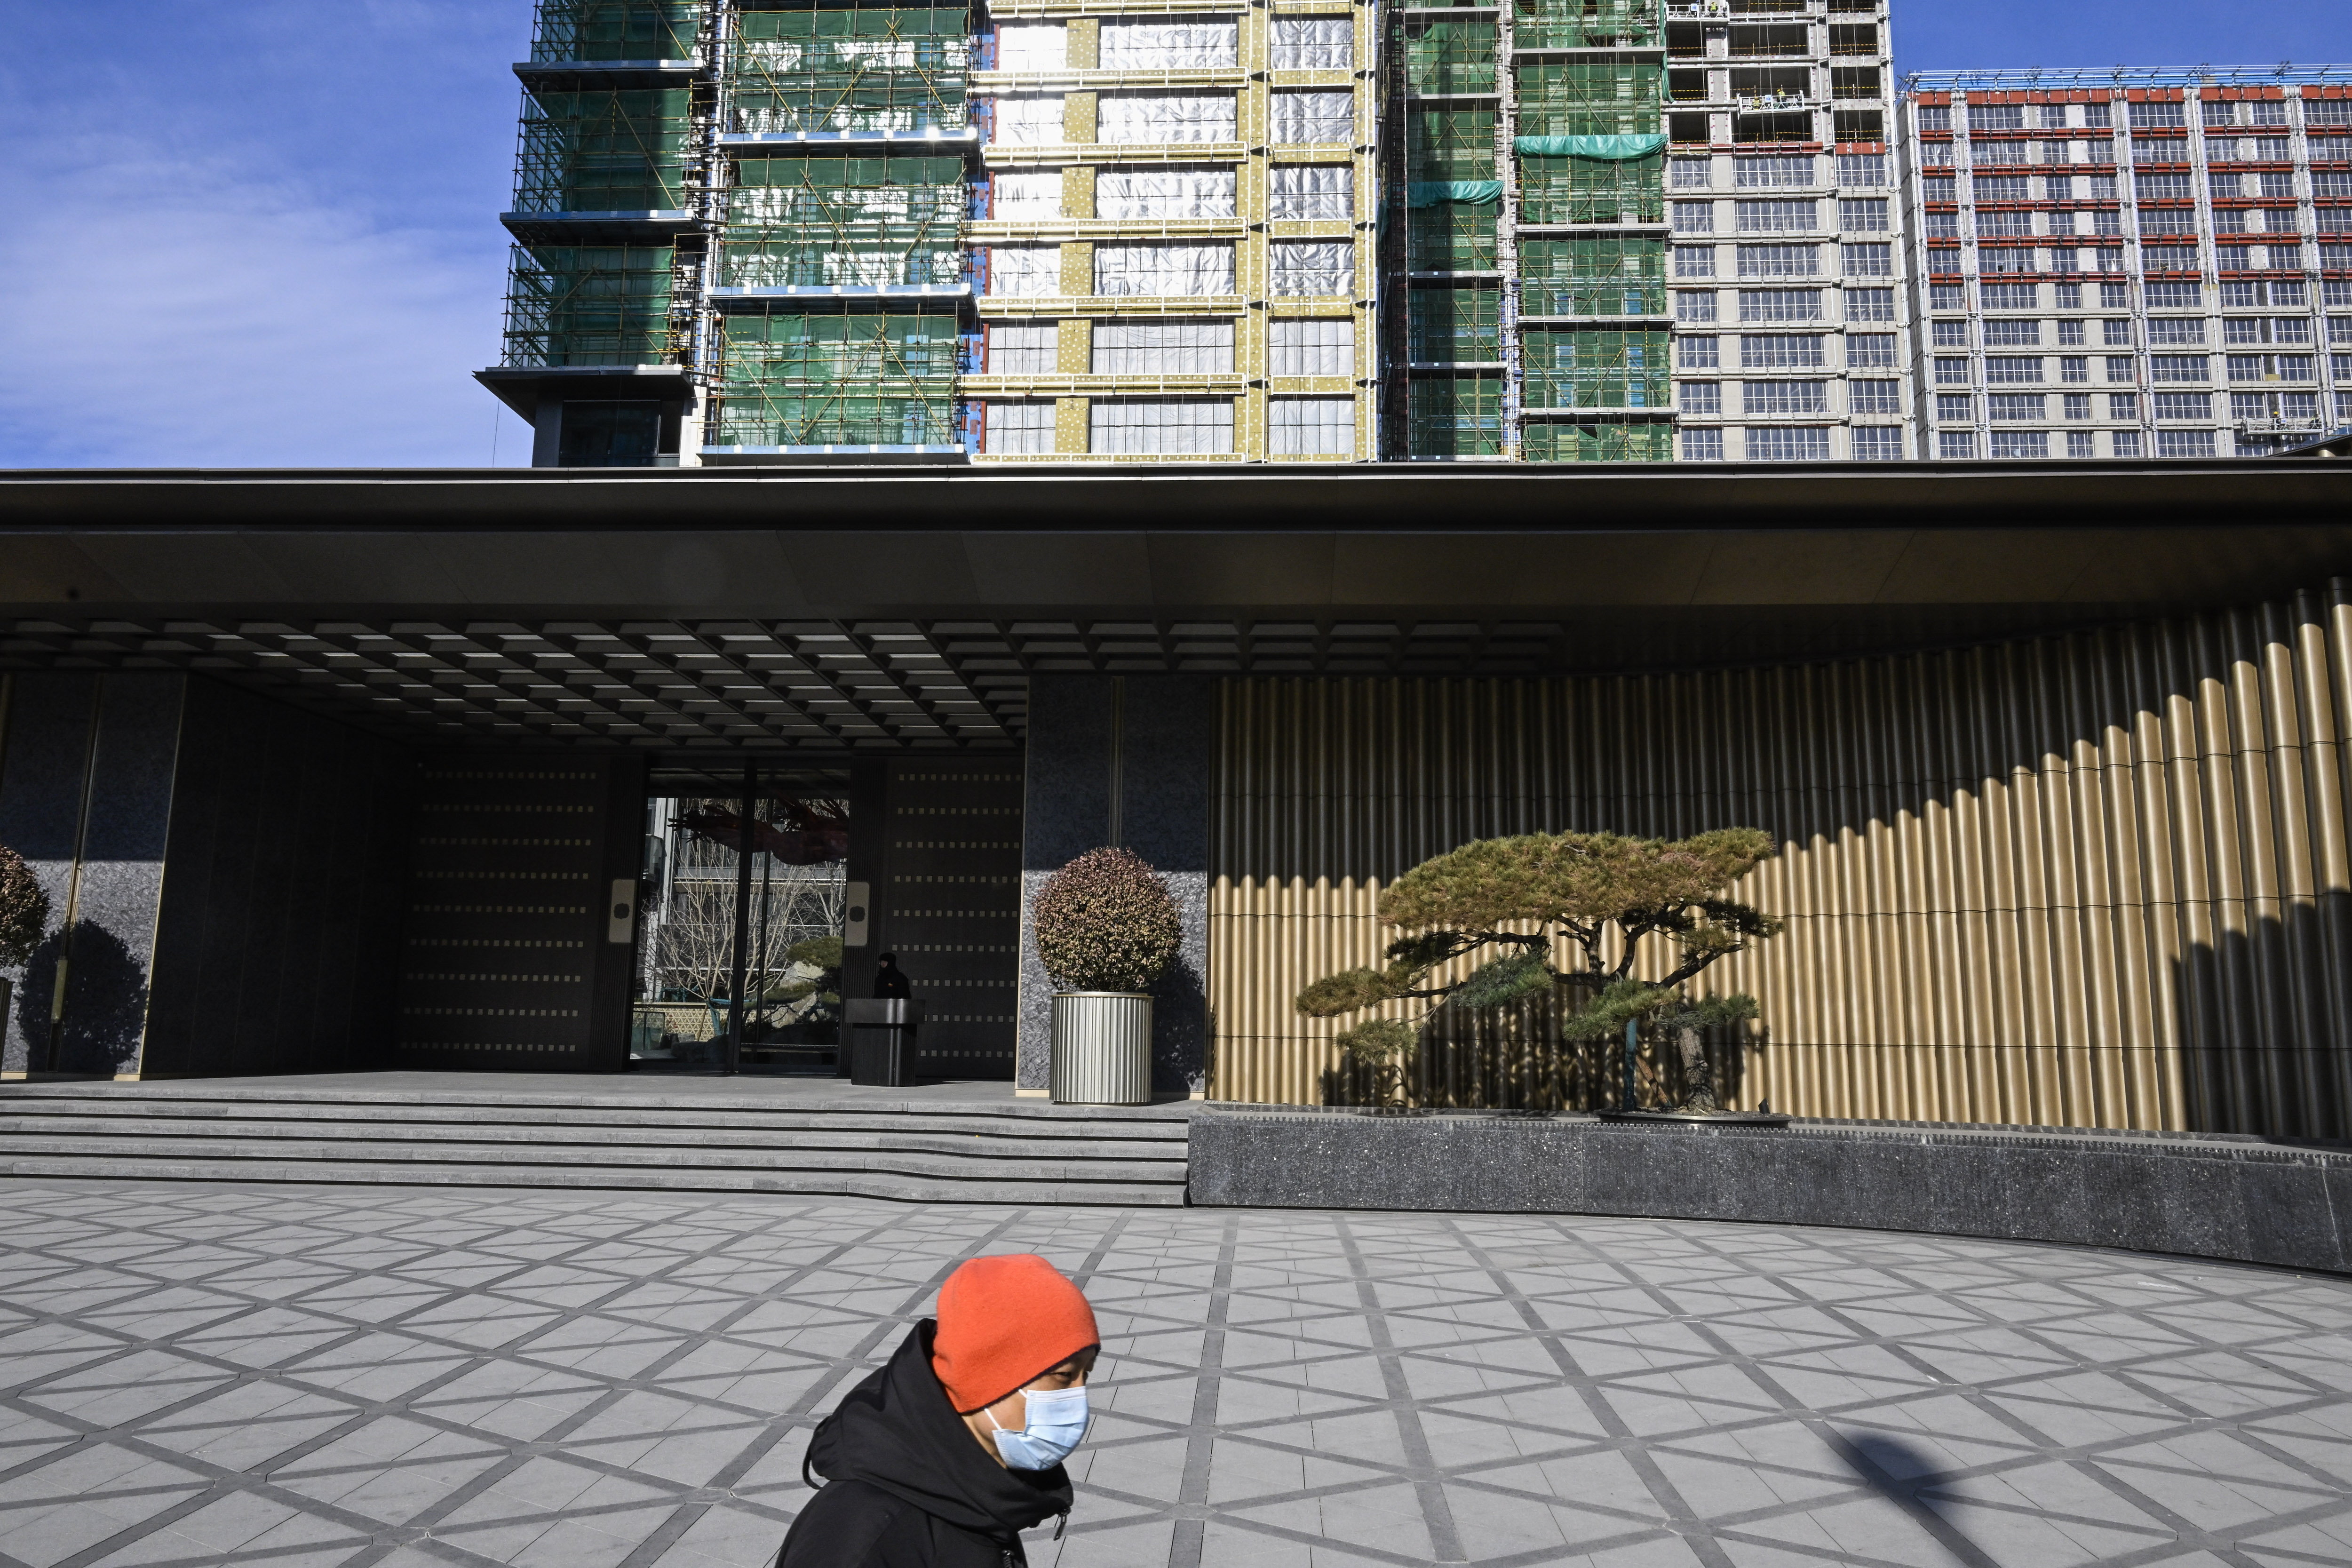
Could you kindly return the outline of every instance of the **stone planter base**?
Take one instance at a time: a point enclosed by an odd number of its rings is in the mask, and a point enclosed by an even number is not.
[[[1575,1214],[1858,1227],[2114,1247],[2346,1273],[2352,1259],[2352,1148],[2274,1142],[2250,1136],[2140,1133],[1956,1124],[1877,1124],[1789,1119],[1786,1126],[1757,1125],[1752,1118],[1647,1116],[1612,1124],[1588,1117],[1447,1112],[1408,1118],[1349,1110],[1214,1106],[1193,1116],[1189,1140],[1192,1202],[1203,1205]]]
[[[1152,1031],[1152,997],[1139,993],[1055,993],[1051,1014],[1051,1097],[1055,1103],[1135,1105],[1148,1103],[1150,1097],[1150,1046]]]

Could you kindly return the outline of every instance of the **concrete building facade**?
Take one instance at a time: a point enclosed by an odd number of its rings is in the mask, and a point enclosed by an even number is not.
[[[2315,438],[2352,416],[2352,70],[2332,68],[2262,70],[1922,73],[1909,79],[1904,99],[1904,194],[1916,244],[1906,269],[1918,307],[1915,355],[1920,418],[1932,458],[2094,458],[2265,454]]]

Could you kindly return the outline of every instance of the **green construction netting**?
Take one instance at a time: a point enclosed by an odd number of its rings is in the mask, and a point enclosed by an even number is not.
[[[1518,102],[1518,134],[1528,137],[1581,137],[1654,136],[1662,132],[1663,66],[1639,61],[1573,61],[1520,65],[1515,68]]]
[[[1493,287],[1442,288],[1414,288],[1408,296],[1409,359],[1414,363],[1499,363],[1503,358],[1500,336],[1500,289]]]
[[[1673,461],[1673,434],[1671,426],[1661,423],[1591,425],[1571,423],[1529,422],[1522,427],[1521,457],[1534,462],[1660,462]]]
[[[674,254],[670,247],[517,247],[511,252],[502,363],[509,366],[607,367],[667,363],[673,356],[670,317]]]
[[[1670,333],[1661,330],[1563,329],[1529,327],[1525,331],[1522,361],[1525,405],[1529,408],[1664,408],[1670,406],[1672,391],[1668,367]]]
[[[1419,272],[1493,271],[1497,266],[1496,227],[1499,205],[1495,202],[1444,202],[1413,209],[1408,218],[1407,244],[1409,270]]]
[[[1593,160],[1622,160],[1643,159],[1661,153],[1666,142],[1664,133],[1634,135],[1518,136],[1514,139],[1515,151],[1522,154],[1555,155]]]
[[[1498,202],[1503,184],[1497,180],[1481,181],[1448,181],[1411,183],[1408,186],[1407,205],[1411,208],[1429,207],[1450,203],[1486,205]]]
[[[1624,161],[1570,156],[1528,156],[1527,142],[1549,139],[1517,138],[1522,221],[1536,224],[1584,223],[1654,223],[1664,221],[1664,158],[1662,153]]]
[[[1420,377],[1408,383],[1407,451],[1413,457],[1498,457],[1503,452],[1502,384],[1498,375]]]
[[[741,11],[724,56],[730,131],[740,132],[960,130],[971,124],[966,86],[971,62],[970,14],[962,8],[829,8],[783,11]]]
[[[1660,38],[1659,0],[1518,0],[1515,7],[1514,41],[1520,48],[1655,47]]]
[[[518,212],[677,210],[685,205],[684,156],[691,127],[691,93],[684,89],[589,91],[533,90],[525,94],[516,187]]]
[[[1518,272],[1521,279],[1520,313],[1525,316],[1608,316],[1664,314],[1666,310],[1666,244],[1663,238],[1624,235],[1597,235],[1560,238],[1522,238],[1518,247]]]
[[[1496,89],[1496,54],[1499,26],[1492,20],[1447,20],[1430,23],[1405,35],[1405,65],[1407,90],[1418,94],[1459,93],[1493,93]]]
[[[947,445],[958,441],[955,387],[961,359],[960,320],[952,310],[914,309],[887,312],[787,310],[727,314],[721,318],[720,379],[712,395],[711,441],[721,446]]]
[[[695,55],[698,27],[706,7],[697,0],[539,0],[531,58],[535,61],[686,59]]]

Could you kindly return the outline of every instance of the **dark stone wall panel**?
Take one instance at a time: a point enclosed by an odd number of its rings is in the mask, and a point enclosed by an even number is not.
[[[393,1029],[392,989],[397,958],[413,763],[404,748],[338,722],[214,682],[195,679],[189,683],[166,854],[145,1075],[154,1077],[347,1069],[383,1065]]]
[[[1033,1091],[1049,1087],[1052,982],[1037,958],[1029,911],[1045,879],[1077,855],[1117,841],[1151,863],[1179,907],[1184,935],[1178,963],[1153,989],[1153,1090],[1164,1094],[1198,1091],[1206,1080],[1209,1029],[1206,997],[1209,828],[1217,731],[1217,689],[1213,679],[1175,676],[1037,675],[1031,679],[1027,795],[1024,832],[1018,1085]]]
[[[1876,1128],[1803,1121],[1786,1128],[1616,1126],[1580,1117],[1446,1114],[1387,1116],[1344,1110],[1275,1111],[1206,1107],[1190,1124],[1190,1197],[1196,1205],[1581,1214],[1854,1227],[2112,1247],[2352,1273],[2352,1148],[2297,1146],[2250,1137],[2170,1135],[2125,1137],[1963,1126]]]

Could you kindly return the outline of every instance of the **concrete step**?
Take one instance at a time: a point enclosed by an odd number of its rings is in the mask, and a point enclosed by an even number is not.
[[[959,1100],[878,1094],[780,1094],[772,1097],[667,1090],[604,1091],[556,1089],[521,1093],[450,1089],[365,1090],[299,1087],[270,1088],[163,1080],[134,1082],[18,1082],[0,1085],[0,1100],[121,1101],[380,1107],[397,1110],[469,1108],[522,1110],[535,1116],[562,1110],[618,1111],[637,1115],[679,1110],[698,1115],[730,1114],[752,1118],[784,1116],[814,1118],[920,1116],[946,1121],[996,1120],[1029,1124],[1151,1124],[1180,1128],[1188,1123],[1193,1107],[1183,1101],[1138,1106],[1064,1106],[1043,1100]]]
[[[771,1110],[730,1102],[722,1109],[642,1108],[626,1104],[528,1106],[512,1103],[334,1101],[248,1096],[228,1099],[155,1096],[120,1089],[69,1096],[0,1089],[0,1116],[26,1119],[170,1119],[198,1122],[261,1119],[361,1126],[376,1125],[645,1130],[671,1129],[762,1133],[878,1134],[920,1130],[949,1137],[990,1137],[1038,1141],[1150,1142],[1181,1146],[1189,1134],[1186,1117],[1104,1121],[1086,1112],[1047,1117],[957,1114],[944,1115],[923,1110]]]
[[[413,1163],[376,1164],[355,1161],[297,1162],[12,1154],[0,1151],[0,1177],[164,1181],[743,1193],[872,1197],[908,1202],[1054,1205],[1182,1206],[1187,1200],[1181,1184],[1150,1183],[939,1180],[895,1173],[846,1171],[782,1172],[594,1166],[491,1166]]]
[[[618,1119],[586,1123],[566,1119],[435,1120],[382,1117],[351,1120],[278,1113],[274,1107],[240,1107],[247,1113],[268,1110],[271,1114],[154,1115],[151,1106],[47,1107],[36,1113],[0,1101],[0,1139],[44,1135],[154,1139],[370,1141],[390,1138],[438,1144],[523,1142],[615,1150],[703,1147],[794,1151],[879,1149],[934,1153],[971,1160],[1064,1160],[1185,1161],[1186,1142],[1181,1134],[1150,1138],[1041,1136],[1024,1128],[936,1130],[920,1119],[866,1119],[854,1125],[804,1128],[688,1117],[643,1125]]]
[[[998,1100],[887,1099],[825,1093],[663,1093],[635,1085],[627,1091],[477,1092],[462,1088],[388,1091],[254,1085],[56,1083],[0,1086],[0,1175],[233,1182],[297,1182],[780,1193],[869,1196],[920,1202],[1181,1205],[1185,1200],[1190,1107],[1080,1108]]]
[[[222,1163],[247,1160],[507,1165],[524,1167],[595,1166],[615,1170],[701,1168],[753,1171],[880,1171],[946,1180],[1050,1182],[1183,1183],[1182,1160],[981,1160],[877,1149],[817,1150],[779,1148],[575,1145],[550,1139],[526,1143],[452,1143],[374,1139],[345,1142],[267,1136],[246,1140],[202,1137],[77,1136],[46,1132],[9,1135],[0,1145],[7,1155],[201,1159]]]

